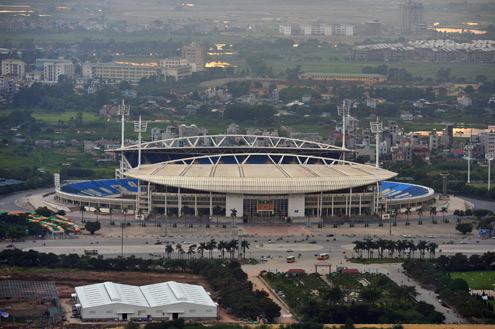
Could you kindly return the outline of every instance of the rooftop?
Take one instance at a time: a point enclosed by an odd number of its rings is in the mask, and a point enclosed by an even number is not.
[[[145,307],[156,307],[164,305],[169,305],[184,302],[209,306],[217,306],[203,287],[198,285],[185,284],[172,281],[160,283],[142,286],[137,286],[107,282],[76,287],[76,291],[79,301],[83,308],[95,307],[112,304],[124,304]]]

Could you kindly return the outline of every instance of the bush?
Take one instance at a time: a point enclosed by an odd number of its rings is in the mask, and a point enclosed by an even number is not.
[[[94,221],[87,221],[85,225],[85,229],[91,233],[89,234],[93,234],[97,231],[101,229],[101,225],[100,222]]]

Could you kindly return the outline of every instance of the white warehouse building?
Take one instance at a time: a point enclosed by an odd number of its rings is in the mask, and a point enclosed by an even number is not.
[[[140,319],[144,320],[161,319],[171,320],[180,318],[197,320],[212,319],[217,319],[217,305],[202,286],[179,283],[172,281],[142,286],[137,286],[107,282],[76,287],[75,297],[77,302],[76,307],[79,309],[82,321],[112,320],[125,321],[132,319]]]

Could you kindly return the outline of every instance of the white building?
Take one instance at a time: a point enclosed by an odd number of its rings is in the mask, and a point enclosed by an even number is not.
[[[333,24],[332,27],[332,34],[338,36],[353,36],[354,34],[354,27],[353,25],[345,24]]]
[[[24,61],[17,59],[5,59],[1,61],[1,75],[3,76],[7,76],[14,77],[19,79],[23,79],[25,75],[25,69],[26,65]]]
[[[111,62],[107,63],[86,63],[82,65],[82,72],[83,78],[90,79],[102,79],[109,82],[114,82],[118,83],[122,81],[126,81],[130,83],[137,83],[142,79],[161,74],[161,70],[156,63],[143,63],[121,62]]]
[[[159,64],[162,69],[164,68],[167,69],[186,66],[190,66],[192,72],[196,72],[197,70],[196,63],[193,63],[189,61],[185,58],[177,57],[169,57],[171,58],[167,58],[160,60]]]
[[[293,35],[292,34],[292,26],[290,25],[280,25],[279,28],[279,32],[284,35],[287,36]]]
[[[74,66],[72,61],[63,59],[43,59],[43,82],[56,83],[60,77],[60,76],[64,76],[71,79],[74,75]]]
[[[162,68],[162,74],[167,77],[170,77],[176,80],[180,80],[186,77],[191,76],[193,71],[191,66],[189,65],[180,65],[182,66],[178,66],[166,68]]]
[[[192,319],[215,319],[217,315],[217,306],[202,286],[179,283],[172,281],[161,283],[143,286],[136,286],[107,282],[76,287],[75,297],[77,302],[76,306],[79,310],[82,320],[110,320],[151,319],[166,319],[170,320],[179,318]]]

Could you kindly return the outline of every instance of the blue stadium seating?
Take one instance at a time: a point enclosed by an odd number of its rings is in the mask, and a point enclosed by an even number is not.
[[[97,180],[85,181],[67,184],[61,187],[62,191],[73,194],[85,195],[90,196],[104,197],[114,195],[118,195],[124,193],[137,192],[137,179],[103,179]]]
[[[389,181],[381,182],[379,187],[385,198],[390,199],[400,199],[420,196],[428,194],[428,189],[424,187],[406,183],[393,182]]]

